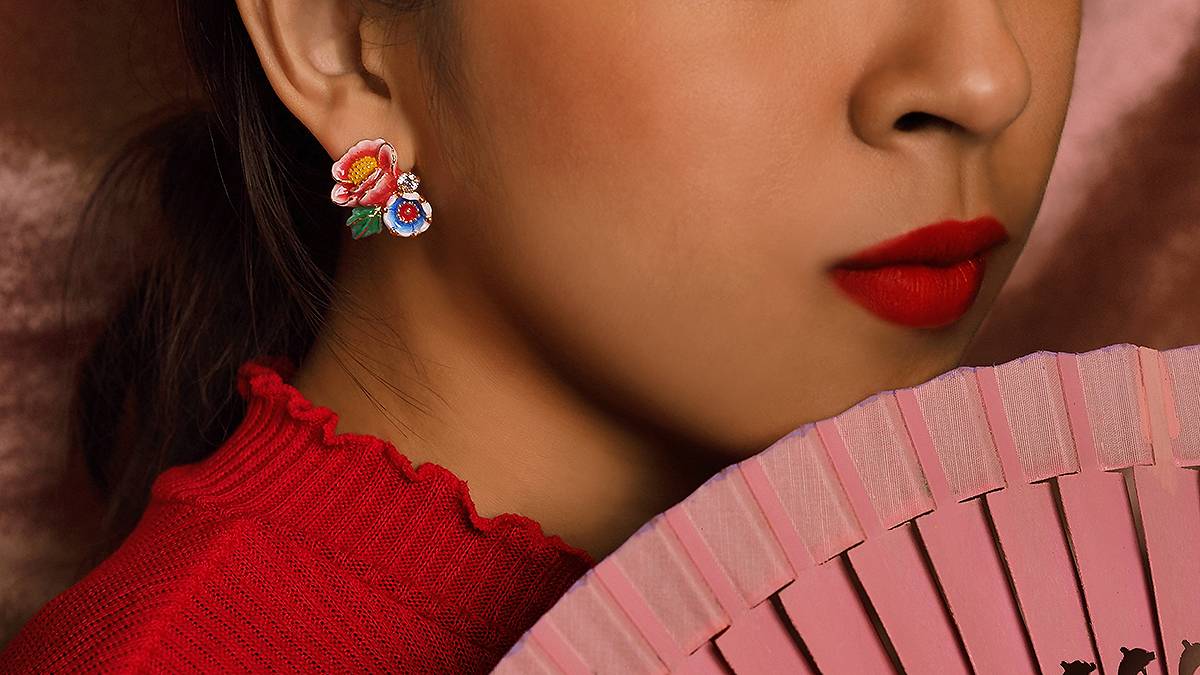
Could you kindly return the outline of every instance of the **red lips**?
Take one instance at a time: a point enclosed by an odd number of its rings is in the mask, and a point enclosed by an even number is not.
[[[984,217],[969,221],[945,221],[923,227],[874,245],[838,262],[829,272],[835,283],[857,303],[884,319],[907,327],[928,328],[943,326],[960,319],[970,307],[981,286],[985,267],[983,254],[988,250],[1007,241],[1009,237],[1003,226],[993,217]]]

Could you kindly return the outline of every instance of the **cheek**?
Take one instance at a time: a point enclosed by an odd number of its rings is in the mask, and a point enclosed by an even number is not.
[[[672,2],[558,3],[509,1],[504,11],[480,8],[467,32],[469,85],[488,138],[490,206],[468,245],[491,289],[549,349],[560,349],[582,378],[655,416],[693,429],[730,422],[722,433],[737,435],[734,424],[764,426],[745,413],[736,421],[683,419],[712,405],[712,400],[687,402],[719,382],[727,400],[753,403],[781,362],[808,368],[798,347],[820,339],[794,319],[831,300],[815,262],[821,226],[803,226],[804,221],[836,225],[803,212],[824,203],[816,162],[797,162],[796,157],[816,156],[843,120],[835,101],[843,94],[826,80],[850,81],[850,73],[800,67],[801,57],[779,53],[780,44],[799,49],[797,40],[770,39],[774,3],[760,3],[754,16],[745,3],[700,3],[683,12]],[[768,442],[786,430],[780,425],[754,442]],[[745,344],[763,345],[748,356]],[[780,326],[797,332],[781,337]]]
[[[538,188],[617,194],[645,188],[647,194],[659,194],[662,188],[675,185],[677,190],[711,187],[716,179],[712,170],[720,166],[720,138],[732,120],[742,119],[755,110],[743,78],[721,76],[733,68],[716,55],[722,51],[735,55],[741,52],[704,24],[713,16],[641,8],[618,12],[621,2],[573,4],[568,8],[534,0],[495,16],[479,17],[478,25],[488,25],[488,34],[472,62],[475,75],[472,88],[495,143],[492,149],[501,180],[515,187],[532,179]],[[683,26],[663,28],[659,22],[688,20]]]

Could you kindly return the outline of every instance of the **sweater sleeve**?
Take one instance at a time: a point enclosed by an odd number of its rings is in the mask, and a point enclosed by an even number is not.
[[[190,505],[158,503],[151,508],[123,545],[89,574],[45,605],[0,652],[0,673],[142,673],[312,671],[334,666],[354,671],[429,672],[481,672],[500,657],[398,601],[397,596],[365,582],[359,572],[251,519],[225,517]]]

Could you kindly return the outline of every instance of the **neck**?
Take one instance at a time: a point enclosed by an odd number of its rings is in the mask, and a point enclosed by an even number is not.
[[[387,251],[390,265],[374,267],[371,275],[338,274],[346,297],[336,302],[324,329],[291,381],[308,398],[339,413],[338,432],[367,433],[391,442],[416,465],[434,461],[468,482],[478,513],[488,517],[511,511],[537,520],[548,534],[556,534],[600,560],[645,522],[681,499],[719,468],[720,461],[701,461],[672,442],[590,399],[569,377],[541,359],[533,341],[497,304],[443,265],[436,272],[419,246]]]

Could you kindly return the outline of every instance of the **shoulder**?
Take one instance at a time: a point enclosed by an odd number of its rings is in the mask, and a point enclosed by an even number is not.
[[[81,580],[45,605],[0,652],[0,672],[66,672],[125,671],[218,672],[244,670],[311,670],[335,663],[360,670],[455,670],[488,663],[496,656],[427,618],[370,580],[349,560],[341,560],[318,543],[275,528],[260,519],[229,514],[188,503],[153,500],[141,521],[121,547]]]
[[[155,655],[170,656],[170,650],[162,642],[163,633],[174,630],[186,604],[199,600],[200,586],[232,555],[245,544],[245,524],[181,504],[152,503],[137,526],[121,546],[87,575],[47,603],[19,631],[0,654],[0,672],[58,672],[84,668],[133,669]]]

